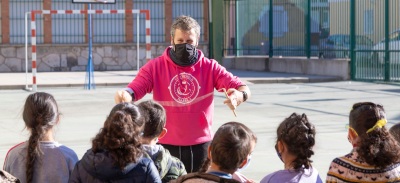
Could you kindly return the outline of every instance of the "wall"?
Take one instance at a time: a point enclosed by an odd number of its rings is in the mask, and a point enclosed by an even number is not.
[[[88,45],[44,45],[37,45],[37,71],[40,72],[65,71],[85,71],[88,60]],[[95,71],[129,70],[136,70],[137,66],[137,56],[136,45],[128,44],[108,44],[106,45],[93,45],[92,54],[92,59]],[[25,47],[21,45],[16,46],[12,45],[0,45],[0,73],[9,72],[25,72]],[[152,44],[151,53],[153,58],[160,56],[168,45],[166,44]],[[146,50],[144,45],[139,47],[139,55],[140,67],[146,62]],[[202,50],[205,55],[208,56],[208,48],[207,44],[200,44],[198,49]],[[31,71],[31,49],[29,46],[28,51],[28,70]]]
[[[342,80],[350,80],[350,68],[349,64],[350,60],[346,59],[310,59],[298,57],[294,58],[287,57],[281,58],[271,58],[259,56],[247,56],[245,57],[223,57],[222,65],[228,69],[250,70],[257,71],[277,72],[290,73],[302,74],[311,75],[334,76],[342,78]]]
[[[336,76],[340,77],[344,80],[350,80],[350,68],[349,64],[350,60],[346,59],[333,59],[335,60],[327,59],[317,59],[295,58],[273,58],[269,60],[269,68],[271,72],[280,72],[291,73],[304,74],[315,75],[332,76]]]
[[[230,69],[248,70],[257,71],[269,71],[268,57],[266,56],[244,56],[242,57],[224,57],[222,60],[222,64],[225,68]]]

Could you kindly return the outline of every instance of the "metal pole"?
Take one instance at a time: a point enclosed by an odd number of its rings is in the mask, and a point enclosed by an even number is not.
[[[89,31],[88,29],[89,33],[89,50],[88,59],[89,75],[89,83],[88,88],[90,91],[91,87],[91,69],[92,53],[92,14],[89,14],[89,21],[88,19],[89,27],[88,25]],[[91,10],[91,5],[89,2],[89,8],[87,9]]]
[[[139,71],[140,66],[139,68],[140,63],[139,56],[139,14],[137,14],[137,27],[136,25],[137,29],[137,33],[136,31],[137,39],[137,71]]]
[[[309,59],[311,55],[311,38],[310,40],[311,34],[311,0],[307,0],[306,9],[306,17],[305,15],[306,21],[306,41],[305,39],[306,47],[306,57]]]
[[[390,81],[390,61],[389,44],[389,34],[390,22],[389,20],[390,16],[390,12],[389,5],[390,5],[388,0],[385,0],[385,49],[384,47],[385,53],[385,67],[385,76],[384,80],[386,81]]]
[[[235,0],[235,49],[234,47],[235,51],[235,56],[239,56],[239,43],[238,38],[239,40],[238,27],[238,16],[239,18],[238,11],[238,0]]]
[[[88,30],[89,42],[88,59],[86,75],[87,84],[85,84],[85,89],[92,90],[90,89],[95,89],[94,79],[93,72],[94,68],[93,70],[92,53],[92,17],[90,12],[89,12],[91,9],[91,3],[89,3],[88,6]]]
[[[355,28],[356,20],[355,18],[356,14],[356,4],[355,0],[351,0],[350,3],[350,41],[351,39],[350,46],[350,54],[351,74],[350,72],[351,78],[352,80],[356,79],[356,63],[355,47],[355,43],[356,31],[355,33],[356,26]]]
[[[269,0],[269,26],[268,24],[269,28],[269,58],[272,58],[273,56],[273,0]]]
[[[27,25],[28,20],[28,16],[30,13],[31,12],[26,12],[25,15],[25,71],[26,81],[25,90],[31,90],[28,87],[28,23]]]
[[[209,15],[209,31],[208,29],[209,33],[209,58],[213,58],[213,49],[212,45],[213,37],[212,38],[213,33],[212,20],[212,3],[211,5],[212,1],[210,0],[209,0],[208,5],[209,3],[209,11],[208,9]]]

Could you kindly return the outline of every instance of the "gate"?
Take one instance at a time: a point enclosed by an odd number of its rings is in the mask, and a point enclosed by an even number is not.
[[[328,61],[332,59],[350,59],[352,80],[396,82],[400,81],[400,12],[400,0],[251,0],[247,1],[239,0],[226,0],[224,4],[224,36],[224,45],[223,54],[232,56],[253,55],[261,55],[291,57],[323,58]]]
[[[350,7],[350,34],[351,38],[350,53],[352,71],[351,76],[353,80],[376,81],[400,81],[400,20],[398,12],[400,5],[399,1],[394,0],[376,1],[378,0],[360,1],[351,0],[349,3]],[[364,40],[360,38],[368,38],[372,41],[373,45],[364,46]]]

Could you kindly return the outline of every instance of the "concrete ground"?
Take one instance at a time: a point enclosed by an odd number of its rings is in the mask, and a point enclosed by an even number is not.
[[[364,101],[370,101],[383,104],[386,110],[388,118],[387,128],[400,121],[400,86],[348,81],[320,82],[316,83],[311,81],[331,81],[335,79],[330,78],[311,76],[287,75],[279,73],[265,73],[238,71],[232,71],[237,75],[241,76],[250,86],[252,93],[252,99],[238,107],[236,111],[237,117],[223,104],[224,94],[215,92],[215,100],[214,131],[222,124],[229,121],[239,121],[250,127],[258,135],[258,142],[252,157],[251,164],[242,172],[248,177],[259,181],[266,175],[272,172],[283,168],[283,164],[277,156],[274,148],[276,136],[275,132],[278,124],[285,118],[294,112],[307,114],[308,118],[316,127],[317,132],[313,166],[317,168],[324,181],[330,163],[333,158],[346,154],[351,150],[351,146],[347,139],[347,131],[344,126],[348,123],[348,114],[353,103]],[[70,75],[62,75],[55,73],[42,73],[38,83],[43,82],[38,85],[38,90],[48,92],[54,95],[59,105],[62,116],[60,123],[56,130],[56,139],[61,143],[73,149],[80,159],[85,151],[91,147],[90,141],[100,129],[106,117],[114,104],[113,98],[115,91],[125,86],[135,74],[118,72],[110,72],[103,75],[95,73],[95,80],[99,83],[95,90],[84,90],[82,86],[84,79],[84,74],[71,72]],[[28,139],[29,134],[24,128],[24,124],[21,116],[24,102],[29,92],[14,87],[23,88],[24,84],[4,84],[11,79],[24,81],[24,75],[10,73],[11,77],[6,74],[0,74],[0,140],[0,164],[3,164],[8,149],[20,142]],[[65,83],[73,83],[71,78],[82,79],[73,87],[65,87]],[[101,84],[101,77],[108,78],[113,77],[114,81],[109,84]],[[58,80],[58,84],[44,83],[44,81]],[[147,95],[143,100],[151,99],[151,95]],[[302,83],[295,78],[303,78]]]

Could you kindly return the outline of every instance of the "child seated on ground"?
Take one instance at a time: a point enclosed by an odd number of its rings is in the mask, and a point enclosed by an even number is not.
[[[54,135],[54,127],[60,123],[60,114],[57,103],[52,95],[44,92],[36,92],[28,96],[25,103],[23,111],[23,118],[26,127],[30,132],[30,136],[28,141],[19,144],[10,149],[6,156],[4,166],[4,170],[16,177],[22,182],[50,182],[67,183],[71,173],[78,159],[78,158],[75,152],[69,148],[55,141]]]
[[[400,123],[398,123],[394,125],[389,129],[390,134],[396,139],[399,144],[400,144]]]
[[[0,183],[20,183],[20,180],[13,176],[7,172],[3,170],[0,170]]]
[[[243,170],[249,166],[251,160],[251,156],[257,142],[257,137],[256,135],[251,129],[244,125],[240,123],[237,124],[240,125],[249,133],[249,134],[251,138],[251,149],[250,153],[247,158],[247,163],[236,171],[233,175],[233,179],[243,183],[255,183],[255,181],[250,179],[243,175],[240,171]],[[210,160],[208,157],[205,162],[203,164],[199,172],[206,172],[210,166],[211,161]]]
[[[247,127],[245,128],[243,124],[236,122],[228,122],[221,126],[217,131],[214,136],[208,149],[208,157],[210,160],[210,165],[205,172],[191,173],[180,177],[176,180],[171,182],[181,183],[182,182],[186,183],[209,182],[224,182],[228,183],[231,182],[236,183],[240,182],[234,179],[233,180],[233,175],[239,168],[243,167],[248,163],[249,159],[249,154],[251,154],[252,139],[251,134],[247,131]]]
[[[311,165],[312,161],[310,157],[314,154],[313,147],[315,144],[315,126],[309,122],[305,114],[299,115],[294,113],[280,123],[277,129],[277,141],[275,147],[278,156],[284,164],[284,170],[279,170],[268,175],[261,180],[261,183],[280,183],[287,182],[310,183],[322,183],[322,181],[317,170]]]
[[[361,182],[366,183],[371,182],[399,182],[400,178],[400,148],[398,144],[385,127],[386,123],[386,115],[382,105],[369,102],[355,103],[350,112],[349,119],[348,140],[353,146],[352,152],[344,156],[336,158],[331,162],[327,176],[326,182],[330,183],[337,182]]]
[[[111,111],[104,124],[104,126],[92,141],[92,148],[87,151],[79,162],[77,163],[71,176],[70,183],[80,182],[84,183],[109,182],[129,182],[162,183],[153,161],[151,159],[144,157],[141,142],[140,142],[143,124],[143,120],[141,120],[138,107],[130,103],[119,103]]]
[[[169,182],[170,180],[177,179],[178,177],[187,174],[183,163],[177,158],[170,155],[169,151],[159,144],[156,144],[160,138],[161,138],[167,133],[167,129],[165,128],[166,118],[166,114],[164,109],[161,105],[157,103],[152,100],[148,100],[140,103],[138,105],[145,125],[141,142],[143,147],[145,156],[149,157],[153,160],[163,182]]]

